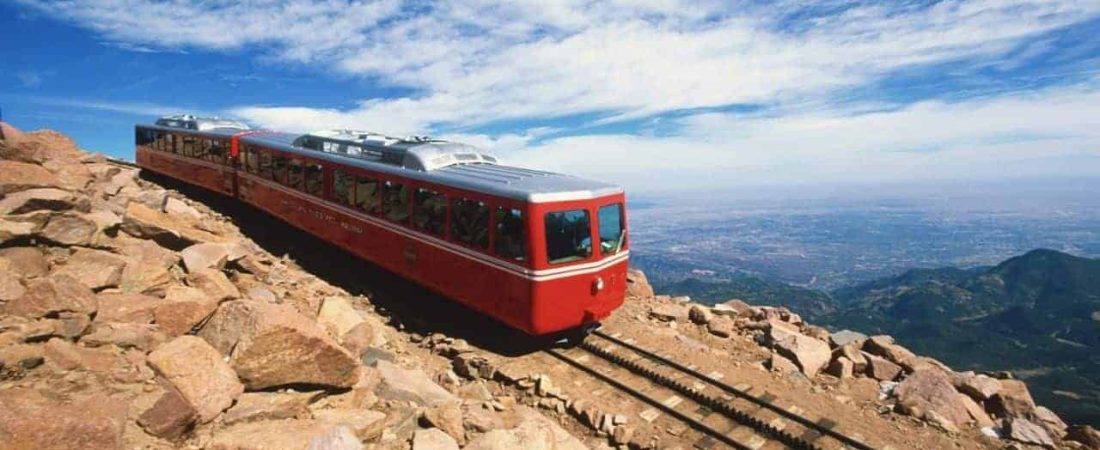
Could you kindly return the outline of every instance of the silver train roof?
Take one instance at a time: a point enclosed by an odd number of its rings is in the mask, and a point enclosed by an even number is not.
[[[357,142],[364,154],[358,155],[301,146],[311,137],[330,137],[316,133],[303,135],[275,132],[265,132],[240,137],[241,141],[308,157],[462,189],[466,189],[529,202],[543,202],[590,199],[624,192],[620,186],[568,175],[503,165],[497,158],[469,145],[425,139],[391,141],[390,145],[374,145],[369,141],[375,137],[342,141],[348,145]],[[364,156],[367,152],[376,152],[380,154]]]
[[[325,130],[301,135],[267,131],[242,136],[241,141],[317,159],[479,192],[531,202],[541,202],[590,199],[623,192],[622,188],[612,184],[561,174],[503,165],[497,157],[473,146],[424,137],[396,138],[370,132],[347,130]],[[200,117],[189,114],[161,117],[151,128],[164,130],[183,129],[190,132],[215,137],[228,137],[253,130],[243,123],[214,117]]]

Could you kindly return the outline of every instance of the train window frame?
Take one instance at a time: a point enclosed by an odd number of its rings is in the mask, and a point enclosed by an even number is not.
[[[545,237],[546,253],[546,260],[548,265],[561,265],[580,262],[589,260],[594,256],[595,252],[592,240],[592,231],[591,212],[585,208],[577,208],[573,209],[553,211],[545,213],[543,219],[543,225]],[[584,227],[576,227],[577,230],[583,230],[584,235],[576,236],[582,238],[577,244],[583,244],[587,239],[587,254],[575,252],[554,258],[553,255],[551,237],[562,233],[553,231],[549,228],[554,224],[550,217],[557,215],[563,216],[573,213],[583,213],[584,221]],[[575,250],[585,248],[578,245]]]
[[[625,224],[624,208],[622,203],[617,202],[600,206],[597,210],[597,233],[600,243],[599,247],[601,256],[615,255],[626,249],[627,240],[626,235],[627,230]],[[615,216],[617,222],[618,228],[615,232],[617,237],[612,241],[605,242],[604,229],[604,211],[610,208],[617,208]]]
[[[381,216],[382,188],[382,180],[373,176],[355,174],[354,195],[354,207],[359,210],[369,215],[377,217]],[[368,194],[371,201],[369,205],[367,201],[360,201],[361,186],[364,186],[373,184],[373,192]]]
[[[298,158],[289,158],[288,170],[285,185],[299,191],[305,191],[304,182],[304,167],[303,160]],[[297,174],[297,180],[294,179]]]
[[[318,197],[323,197],[324,193],[324,165],[307,161],[303,169],[304,187],[305,193]]]
[[[528,234],[526,220],[524,211],[518,208],[503,206],[497,206],[494,213],[492,228],[493,228],[493,242],[494,254],[501,259],[523,262],[528,261]],[[504,217],[518,217],[518,226],[512,229],[512,231],[518,231],[519,235],[518,247],[513,247],[512,251],[506,251],[502,250],[503,243],[508,241],[504,228]]]
[[[487,252],[490,250],[492,230],[491,218],[492,214],[489,202],[469,197],[460,197],[452,199],[449,208],[449,235],[451,240],[461,245]],[[483,209],[484,214],[480,214],[472,220],[471,234],[459,229],[464,222],[459,216],[466,207],[465,203],[475,203],[478,207]],[[484,217],[484,228],[476,222]],[[463,236],[472,236],[469,240]],[[483,238],[480,232],[484,232]]]
[[[447,230],[447,221],[449,210],[449,199],[447,195],[439,191],[423,187],[419,187],[414,190],[413,197],[413,211],[410,217],[411,224],[416,229],[437,237],[444,237]],[[422,206],[430,199],[442,199],[442,210],[438,209],[438,205],[431,206],[432,209],[427,209]],[[423,212],[425,217],[423,224],[418,218]]]
[[[338,169],[333,169],[332,185],[331,192],[331,200],[344,206],[355,207],[356,177],[354,174]],[[340,183],[343,184],[343,195],[341,195]]]
[[[388,221],[404,225],[408,225],[411,218],[412,190],[408,183],[391,180],[383,180],[381,184],[382,193],[381,197],[382,201],[382,217]],[[397,199],[396,203],[390,200]],[[392,194],[396,191],[396,195]]]

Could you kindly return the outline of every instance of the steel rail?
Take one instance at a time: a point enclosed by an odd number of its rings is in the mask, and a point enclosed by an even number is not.
[[[813,431],[833,438],[852,448],[860,450],[876,450],[871,446],[828,428],[787,410],[769,401],[761,399],[735,387],[719,381],[688,367],[631,343],[627,342],[595,329],[591,334],[637,353],[649,359],[680,371],[737,397],[774,412]],[[592,347],[601,356],[621,360],[624,367],[631,366],[645,376],[653,378],[646,374],[652,373],[657,377],[666,378],[673,388],[703,404],[715,403],[715,409],[723,412],[730,411],[730,416],[741,423],[737,416],[745,415],[744,411],[738,411],[730,405],[713,398],[672,379],[654,372],[634,362],[600,348],[586,341],[579,344],[583,347]],[[794,448],[817,448],[813,444],[770,425],[761,423],[762,427],[757,430],[775,438]],[[758,419],[747,417],[749,423],[741,422],[755,429]]]
[[[637,398],[643,402],[666,413],[678,419],[694,429],[739,450],[752,450],[754,448],[737,441],[718,430],[662,403],[640,391],[627,385],[623,382],[615,379],[567,356],[555,349],[547,349],[546,352],[579,370],[584,372]]]

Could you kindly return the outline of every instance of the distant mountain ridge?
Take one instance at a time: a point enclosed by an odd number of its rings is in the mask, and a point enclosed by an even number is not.
[[[995,266],[964,269],[955,268],[913,269],[902,274],[826,293],[766,280],[736,279],[703,281],[690,279],[658,287],[658,291],[691,296],[704,303],[716,303],[736,296],[752,303],[786,306],[816,322],[837,329],[847,328],[871,334],[889,334],[919,353],[931,355],[960,370],[1010,371],[1029,381],[1036,397],[1076,422],[1100,423],[1100,259],[1085,258],[1047,249],[1038,249],[1006,260]]]

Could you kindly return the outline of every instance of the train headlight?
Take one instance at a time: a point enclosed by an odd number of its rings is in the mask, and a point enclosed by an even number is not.
[[[604,287],[605,284],[603,279],[601,278],[603,277],[598,277],[594,282],[594,287],[596,291],[601,291]]]

